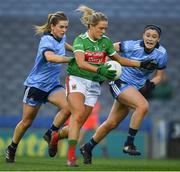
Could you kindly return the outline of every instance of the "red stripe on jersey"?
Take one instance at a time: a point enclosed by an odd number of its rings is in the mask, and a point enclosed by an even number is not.
[[[85,52],[85,61],[87,61],[94,64],[100,64],[105,63],[107,54],[106,52],[92,52],[89,51]]]

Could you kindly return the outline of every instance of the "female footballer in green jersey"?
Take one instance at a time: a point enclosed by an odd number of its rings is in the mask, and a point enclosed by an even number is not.
[[[75,58],[69,63],[68,67],[68,71],[69,77],[67,77],[66,85],[67,97],[68,102],[72,116],[71,115],[70,121],[69,128],[63,128],[60,132],[61,138],[66,138],[68,133],[68,157],[67,166],[76,166],[76,158],[75,154],[77,142],[79,138],[80,129],[86,120],[89,115],[92,111],[93,107],[96,102],[98,97],[100,94],[100,83],[107,79],[113,79],[115,76],[115,70],[109,70],[110,66],[104,65],[106,57],[109,56],[113,60],[118,61],[122,65],[135,67],[139,67],[149,69],[153,69],[157,66],[151,61],[142,61],[130,60],[122,57],[117,54],[110,39],[104,35],[106,30],[108,26],[108,19],[104,14],[100,12],[96,12],[92,9],[86,6],[82,5],[76,10],[84,13],[81,19],[82,24],[84,24],[87,28],[87,32],[78,36],[73,43],[73,47]],[[55,137],[53,142],[56,148],[58,141],[56,137]],[[55,156],[57,149],[57,147],[54,151],[53,156]]]
[[[66,82],[67,99],[71,113],[68,136],[68,155],[67,166],[76,166],[76,156],[75,154],[77,142],[79,138],[80,130],[89,115],[92,111],[93,107],[97,100],[100,93],[100,83],[106,79],[113,79],[115,76],[115,70],[109,70],[109,66],[105,65],[105,60],[108,55],[112,60],[118,61],[122,65],[134,67],[140,67],[150,69],[157,67],[152,61],[145,61],[141,62],[133,60],[129,60],[120,56],[116,52],[110,39],[104,35],[108,26],[108,19],[104,14],[100,12],[96,12],[92,9],[86,6],[82,5],[76,10],[83,13],[81,20],[82,24],[87,27],[87,32],[78,36],[73,43],[73,47],[75,58],[69,63],[68,68],[68,73],[69,75]]]

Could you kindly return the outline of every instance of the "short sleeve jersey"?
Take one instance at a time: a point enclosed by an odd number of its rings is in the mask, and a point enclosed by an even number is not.
[[[48,62],[44,56],[44,53],[47,51],[52,51],[56,54],[61,56],[65,55],[65,44],[66,38],[65,34],[61,40],[56,39],[53,35],[49,33],[45,33],[41,38],[37,54],[35,61],[35,63],[29,75],[26,80],[25,79],[24,85],[37,88],[47,92],[49,91],[56,86],[60,84],[60,78],[61,64],[50,62]]]
[[[139,40],[135,41],[131,40],[129,41],[125,41],[120,44],[122,55],[123,56],[129,59],[141,61],[148,60],[155,60],[158,65],[158,70],[160,70],[166,68],[168,55],[167,54],[166,50],[162,45],[158,44],[152,52],[148,53],[144,51],[144,42],[141,40]],[[155,70],[148,70],[140,68],[128,67],[123,67],[123,71],[121,76],[120,77],[121,80],[129,84],[134,86],[138,89],[142,87],[146,81],[151,75],[154,71]]]
[[[98,67],[106,62],[106,57],[114,55],[116,52],[113,46],[113,44],[108,37],[104,36],[100,39],[96,41],[93,40],[89,37],[87,32],[84,34],[82,34],[78,36],[75,40],[73,44],[73,49],[74,53],[78,51],[83,52],[85,57],[85,61],[86,61],[91,64]],[[94,72],[92,72],[85,70],[79,68],[77,64],[75,57],[69,64],[67,70],[69,75],[73,75],[77,76],[90,80],[98,82],[100,82],[104,81],[105,78],[98,74]]]

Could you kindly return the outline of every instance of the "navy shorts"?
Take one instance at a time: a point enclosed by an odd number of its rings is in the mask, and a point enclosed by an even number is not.
[[[32,106],[37,106],[43,104],[41,103],[46,103],[48,100],[48,96],[60,90],[64,90],[64,87],[62,85],[58,85],[56,86],[48,92],[46,92],[37,88],[33,87],[30,87],[26,86],[24,93],[23,102]]]
[[[114,81],[109,82],[110,90],[111,93],[114,98],[116,99],[119,95],[120,94],[129,87],[132,85],[127,84],[129,83],[124,82],[119,79]]]

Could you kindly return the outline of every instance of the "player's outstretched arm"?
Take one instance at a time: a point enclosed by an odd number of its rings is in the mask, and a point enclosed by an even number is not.
[[[61,56],[56,54],[52,51],[46,51],[44,54],[45,57],[47,61],[55,63],[66,63],[71,62],[69,61],[73,58],[71,57]]]

